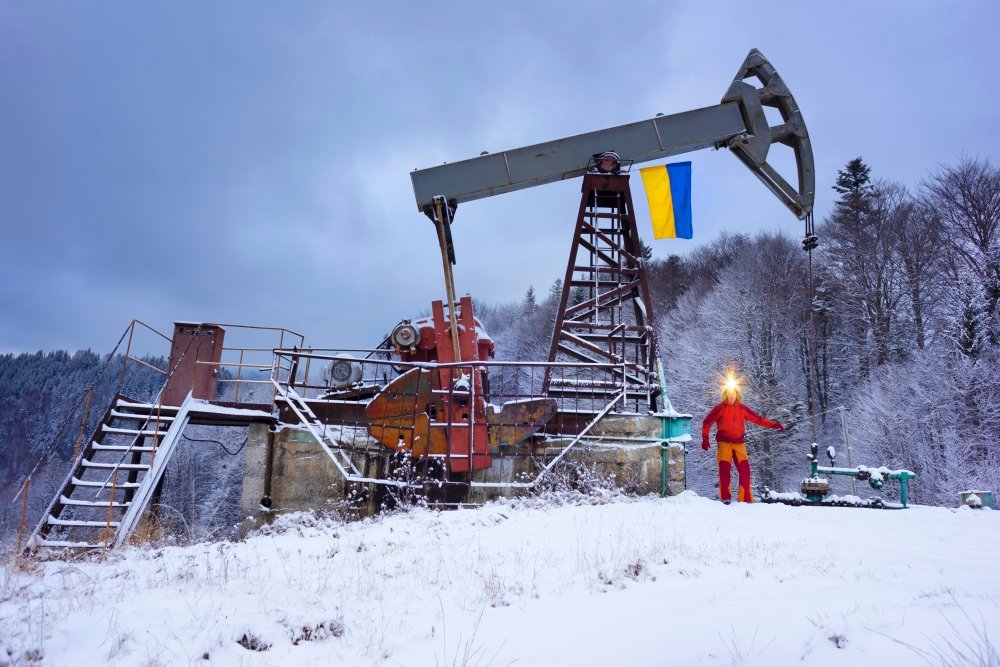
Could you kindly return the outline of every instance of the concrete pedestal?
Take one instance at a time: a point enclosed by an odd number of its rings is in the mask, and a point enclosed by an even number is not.
[[[270,433],[266,425],[252,425],[246,447],[241,511],[243,516],[253,518],[247,523],[259,525],[275,513],[301,510],[375,512],[374,496],[365,489],[353,489],[365,493],[353,494],[337,468],[307,429],[287,426]],[[607,417],[576,445],[546,477],[542,483],[545,488],[578,488],[585,491],[596,487],[617,487],[628,493],[676,495],[685,489],[684,443],[676,440],[661,446],[662,424],[660,418],[640,415],[612,415]],[[493,453],[494,467],[475,473],[475,480],[483,482],[525,482],[535,479],[538,470],[559,454],[573,440],[568,435],[499,449]],[[481,503],[502,496],[526,494],[524,489],[474,487],[466,500],[471,503]],[[379,460],[358,454],[354,463],[368,475],[377,476]],[[352,442],[357,443],[358,433],[351,432]],[[270,508],[265,507],[264,497],[269,498]],[[381,453],[381,445],[370,449]]]

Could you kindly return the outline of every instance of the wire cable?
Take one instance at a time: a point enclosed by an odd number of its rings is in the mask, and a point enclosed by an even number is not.
[[[192,442],[211,443],[219,445],[227,454],[234,456],[240,453],[248,441],[249,435],[247,437],[236,451],[231,451],[220,441],[212,439],[205,439],[193,438],[182,434],[182,437],[186,440]]]

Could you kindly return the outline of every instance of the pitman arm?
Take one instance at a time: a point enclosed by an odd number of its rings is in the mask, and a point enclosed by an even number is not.
[[[429,213],[435,195],[459,203],[580,176],[586,172],[588,162],[593,154],[613,150],[626,162],[641,163],[707,148],[728,148],[801,220],[813,210],[815,175],[811,146],[804,122],[794,99],[775,70],[760,52],[752,49],[737,76],[719,105],[633,123],[412,172],[411,177],[418,209]],[[768,150],[776,142],[791,146],[797,165],[798,187],[794,188],[766,162]],[[784,124],[770,128],[762,106],[772,106],[780,111]],[[755,76],[764,86],[759,89],[745,80]]]

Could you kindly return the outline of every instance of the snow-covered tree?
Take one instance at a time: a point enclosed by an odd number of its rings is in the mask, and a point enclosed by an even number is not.
[[[945,227],[947,240],[968,269],[982,282],[986,282],[989,255],[1000,245],[1000,170],[987,159],[962,157],[956,165],[939,167],[922,185],[922,195],[926,205],[939,215]]]
[[[859,376],[864,380],[871,365],[881,366],[889,361],[896,346],[896,339],[900,334],[900,305],[904,296],[905,285],[899,259],[900,231],[898,223],[901,207],[908,206],[905,188],[887,181],[871,182],[868,177],[869,169],[858,159],[852,161],[840,172],[834,189],[841,194],[834,211],[819,229],[824,241],[823,254],[835,279],[841,286],[840,294],[859,355]]]

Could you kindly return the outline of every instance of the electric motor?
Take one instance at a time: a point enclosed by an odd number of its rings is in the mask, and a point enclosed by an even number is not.
[[[390,337],[392,344],[399,349],[410,349],[415,347],[420,341],[420,334],[419,329],[412,325],[409,320],[404,320],[394,328]]]
[[[338,353],[326,368],[324,372],[324,378],[329,389],[344,389],[361,381],[363,374],[361,364],[357,362],[353,356],[345,353]]]

